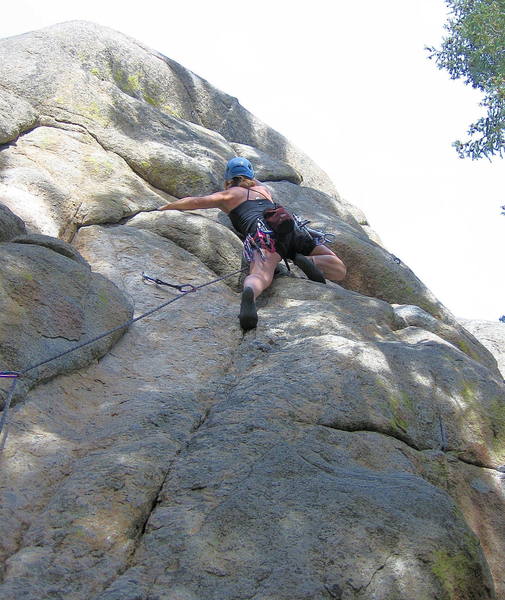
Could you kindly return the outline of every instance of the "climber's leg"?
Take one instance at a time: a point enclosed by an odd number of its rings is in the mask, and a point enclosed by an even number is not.
[[[314,264],[320,269],[327,279],[336,282],[342,281],[346,275],[346,267],[342,260],[331,250],[324,245],[317,245],[312,251],[309,256],[309,260],[313,260]]]
[[[260,256],[258,251],[254,251],[254,259],[251,261],[249,274],[244,281],[244,288],[249,287],[253,289],[255,299],[271,284],[277,264],[282,260],[280,255],[275,252],[264,252],[264,261]]]
[[[254,329],[257,325],[257,312],[255,302],[256,298],[271,284],[276,266],[280,262],[281,258],[279,254],[275,252],[264,252],[264,259],[263,261],[258,251],[255,251],[253,260],[251,261],[249,274],[244,281],[244,287],[242,295],[240,312],[239,317],[241,326],[245,330]]]

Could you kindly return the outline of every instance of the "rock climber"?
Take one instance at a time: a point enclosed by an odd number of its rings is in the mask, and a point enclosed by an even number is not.
[[[285,227],[289,232],[285,235],[281,234],[282,228],[276,233],[270,230],[265,224],[264,210],[277,207],[269,190],[259,181],[255,179],[253,168],[249,160],[242,157],[234,157],[228,161],[225,172],[224,190],[209,195],[193,197],[185,197],[162,206],[158,210],[177,210],[181,211],[212,208],[218,208],[227,214],[238,233],[245,238],[244,245],[244,254],[250,263],[250,270],[244,281],[239,318],[241,326],[244,330],[256,328],[258,319],[256,305],[256,298],[271,284],[277,264],[284,258],[288,257],[312,280],[324,283],[326,278],[335,282],[343,280],[346,274],[346,267],[339,257],[325,245],[317,242],[307,231],[296,227]]]

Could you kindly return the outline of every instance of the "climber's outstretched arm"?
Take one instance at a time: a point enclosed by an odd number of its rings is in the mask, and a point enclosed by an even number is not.
[[[227,190],[218,192],[205,196],[189,197],[185,197],[169,203],[159,208],[158,210],[177,210],[182,211],[189,210],[213,208],[218,208],[223,209],[226,203],[230,201],[233,197],[233,194]]]

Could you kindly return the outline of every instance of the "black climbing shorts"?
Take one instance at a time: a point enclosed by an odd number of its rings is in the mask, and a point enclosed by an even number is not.
[[[294,259],[296,254],[309,255],[317,245],[313,237],[306,231],[295,226],[293,230],[281,236],[276,242],[277,252],[284,258]]]

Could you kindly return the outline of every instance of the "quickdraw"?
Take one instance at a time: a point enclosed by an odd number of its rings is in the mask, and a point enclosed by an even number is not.
[[[194,292],[198,289],[191,284],[172,284],[164,281],[158,278],[152,277],[148,275],[144,272],[142,272],[142,278],[145,283],[150,282],[154,283],[158,285],[162,285],[174,288],[183,293],[189,293]]]

